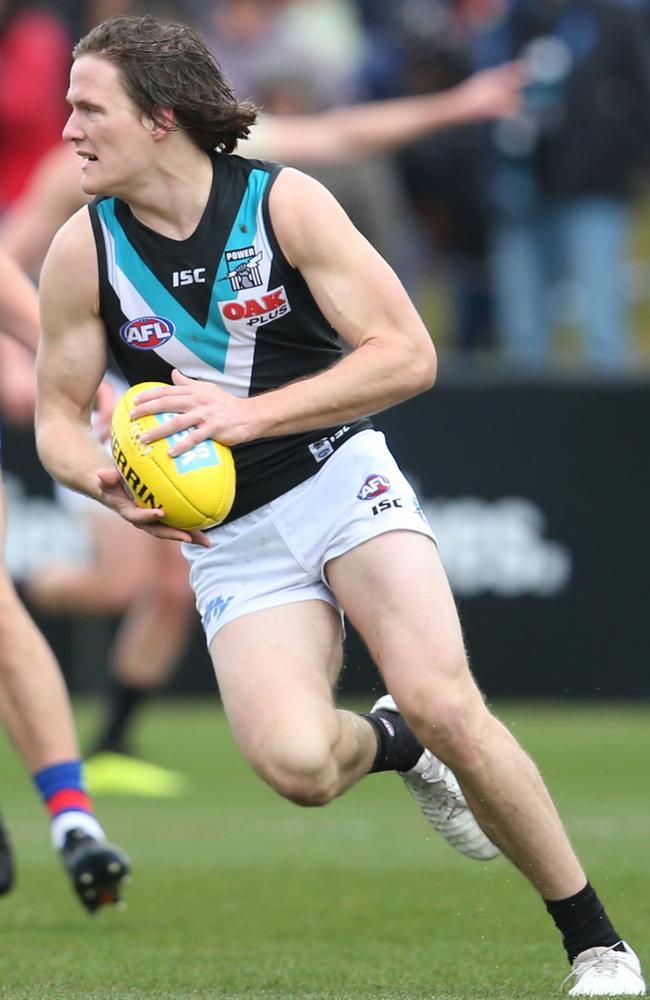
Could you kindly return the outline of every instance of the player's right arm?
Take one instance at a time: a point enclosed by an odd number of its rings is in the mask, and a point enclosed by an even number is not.
[[[125,492],[116,468],[109,460],[91,425],[93,403],[106,368],[107,353],[105,329],[99,314],[99,285],[96,253],[89,213],[84,207],[74,215],[57,234],[44,262],[39,287],[41,334],[37,356],[36,440],[39,457],[50,474],[65,485],[97,500],[118,513],[131,523],[164,538],[205,543],[200,533],[186,533],[158,523],[164,511],[139,508]]]
[[[106,368],[106,351],[104,334],[98,314],[98,275],[90,220],[87,210],[80,210],[66,223],[54,240],[43,266],[39,288],[41,335],[37,356],[37,398],[36,421],[37,448],[42,462],[52,476],[70,488],[102,500],[96,471],[107,466],[106,454],[93,432],[90,419],[94,397]]]

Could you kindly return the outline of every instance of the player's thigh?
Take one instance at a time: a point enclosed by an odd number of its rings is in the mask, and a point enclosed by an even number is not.
[[[340,616],[330,604],[319,600],[307,600],[256,611],[235,619],[224,626],[212,640],[210,651],[225,712],[238,745],[251,764],[262,772],[268,755],[289,759],[294,756],[321,758],[328,754],[336,737],[337,724],[332,691],[341,668],[342,650],[342,628]]]
[[[327,564],[326,571],[329,584],[350,620],[362,636],[389,689],[400,705],[417,715],[420,706],[427,705],[442,712],[453,702],[472,704],[478,694],[467,663],[458,615],[450,587],[435,544],[429,537],[414,531],[395,530],[379,535],[357,546]]]

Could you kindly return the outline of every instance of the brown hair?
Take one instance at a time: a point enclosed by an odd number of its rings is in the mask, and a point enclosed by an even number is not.
[[[73,48],[73,59],[86,55],[95,55],[110,61],[119,69],[126,92],[141,112],[159,126],[169,127],[160,114],[161,108],[173,108],[177,127],[187,133],[197,146],[206,151],[217,148],[228,153],[234,150],[239,139],[245,139],[256,120],[258,109],[251,102],[238,102],[215,59],[201,36],[191,28],[179,23],[165,23],[150,15],[142,16],[121,16],[108,19],[92,29]]]

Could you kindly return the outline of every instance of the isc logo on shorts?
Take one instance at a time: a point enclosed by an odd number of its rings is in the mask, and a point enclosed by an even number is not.
[[[175,325],[169,320],[156,316],[143,316],[123,324],[119,331],[121,339],[130,347],[140,350],[150,350],[162,345],[173,337],[175,330]]]
[[[391,487],[390,481],[384,476],[380,474],[371,474],[366,479],[361,488],[357,494],[357,499],[364,500],[368,500],[373,499],[388,491]]]

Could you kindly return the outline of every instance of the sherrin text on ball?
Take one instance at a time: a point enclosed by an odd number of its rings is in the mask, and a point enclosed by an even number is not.
[[[163,508],[165,513],[162,523],[186,531],[204,530],[222,522],[231,510],[235,495],[236,477],[234,461],[230,448],[212,439],[201,442],[185,452],[174,457],[168,454],[169,448],[190,432],[185,430],[145,445],[140,438],[148,430],[175,417],[173,412],[155,413],[132,420],[130,415],[135,397],[144,390],[166,384],[158,382],[143,382],[130,387],[118,400],[113,413],[111,429],[111,443],[112,455],[125,487],[138,507]]]

